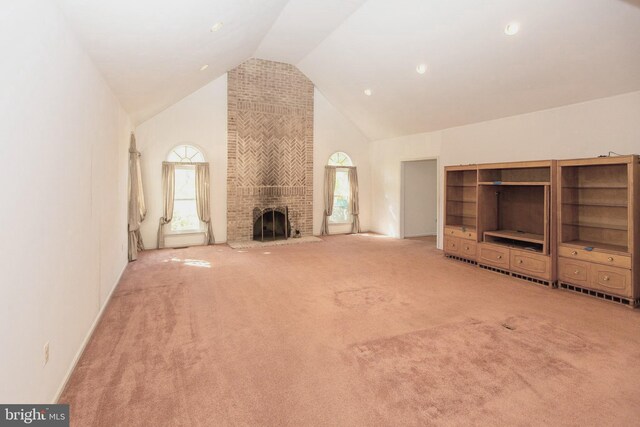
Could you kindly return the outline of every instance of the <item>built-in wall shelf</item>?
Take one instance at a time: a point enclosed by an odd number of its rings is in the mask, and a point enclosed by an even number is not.
[[[628,253],[628,247],[619,245],[609,244],[595,241],[577,240],[563,242],[563,246],[571,247],[579,249],[583,249],[588,248],[593,251],[609,252],[618,254],[622,253],[624,254]]]
[[[579,227],[591,228],[612,230],[627,231],[628,229],[628,224],[600,223],[576,222],[563,222],[562,226]]]
[[[476,260],[477,224],[477,197],[478,193],[477,180],[477,167],[473,165],[466,165],[462,166],[449,166],[445,168],[445,192],[444,196],[445,202],[445,219],[444,224],[445,228],[444,245],[447,253],[458,258],[472,263]]]
[[[624,185],[614,185],[600,184],[598,185],[585,185],[581,186],[569,185],[563,185],[562,188],[571,189],[585,190],[594,189],[599,190],[622,189],[628,189],[628,186]]]
[[[640,222],[640,157],[635,155],[555,161],[549,160],[445,167],[445,215],[443,249],[446,257],[476,264],[480,267],[535,282],[570,290],[578,289],[583,293],[630,306],[640,306],[640,233],[637,227]]]
[[[549,186],[551,182],[535,181],[506,181],[508,182],[502,181],[487,181],[483,182],[479,182],[479,185],[494,186]]]
[[[626,208],[628,207],[628,202],[624,201],[616,202],[581,202],[563,201],[562,204],[567,205],[593,207],[597,206],[598,207]]]
[[[640,237],[635,226],[640,219],[638,210],[640,173],[637,156],[613,156],[600,158],[558,161],[559,171],[558,195],[560,208],[558,222],[559,272],[560,286],[564,289],[575,287],[623,298],[629,306],[640,303],[640,262],[636,249],[640,244]]]
[[[447,228],[457,229],[461,231],[469,231],[474,232],[477,230],[475,226],[470,226],[459,224],[450,224],[446,226],[448,227]]]

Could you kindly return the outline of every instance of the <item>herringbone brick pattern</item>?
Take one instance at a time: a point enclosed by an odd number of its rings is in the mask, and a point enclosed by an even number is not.
[[[228,241],[250,240],[253,228],[252,209],[280,206],[289,206],[292,226],[304,235],[312,235],[313,165],[313,84],[293,65],[256,59],[250,59],[228,73]]]

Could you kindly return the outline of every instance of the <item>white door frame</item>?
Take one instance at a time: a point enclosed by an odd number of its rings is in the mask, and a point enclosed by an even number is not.
[[[400,192],[400,210],[399,214],[400,230],[400,238],[405,239],[405,218],[404,220],[405,208],[405,164],[411,162],[435,160],[436,164],[436,239],[439,240],[438,234],[440,215],[439,207],[440,193],[440,171],[439,165],[440,163],[438,156],[433,157],[425,157],[417,158],[401,159],[400,163],[401,167]],[[438,246],[438,240],[435,245]]]

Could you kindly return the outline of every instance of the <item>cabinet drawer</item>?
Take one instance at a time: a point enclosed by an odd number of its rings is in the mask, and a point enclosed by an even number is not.
[[[460,237],[458,238],[469,239],[475,241],[477,241],[477,233],[474,231],[464,231],[460,229],[454,228],[445,227],[444,234],[445,236]]]
[[[510,252],[509,248],[490,244],[482,243],[478,245],[478,262],[501,268],[507,270],[509,269],[510,261],[509,262]]]
[[[526,251],[511,249],[510,252],[510,266],[511,270],[532,276],[549,280],[551,279],[551,261],[548,256],[540,255]]]
[[[609,293],[632,298],[631,274],[630,270],[596,264],[590,264],[590,287]]]
[[[568,258],[572,258],[585,261],[589,261],[617,267],[631,269],[631,258],[628,256],[592,251],[570,247],[560,246],[559,249],[559,255]]]
[[[476,258],[476,247],[477,245],[475,241],[460,239],[460,243],[461,255],[466,258],[468,259],[475,260]]]
[[[444,235],[444,252],[450,254],[458,255],[461,253],[460,248],[460,239],[456,237],[452,237]]]
[[[558,273],[560,280],[575,285],[589,287],[589,263],[582,261],[560,257],[558,260]]]

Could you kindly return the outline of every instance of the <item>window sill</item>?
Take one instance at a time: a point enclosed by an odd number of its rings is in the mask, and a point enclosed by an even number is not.
[[[327,224],[332,225],[348,225],[352,224],[352,221],[338,222],[331,222],[331,221]]]
[[[164,234],[167,236],[175,235],[178,236],[201,234],[205,233],[205,231],[201,230],[185,230],[183,231],[170,231]]]

